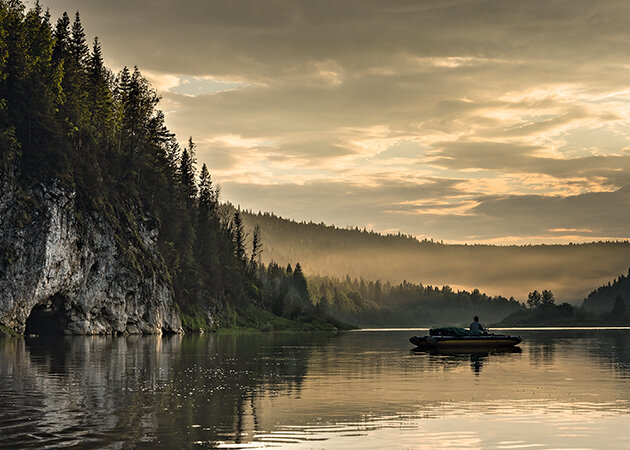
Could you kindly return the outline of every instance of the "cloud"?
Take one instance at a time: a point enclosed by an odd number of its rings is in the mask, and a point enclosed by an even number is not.
[[[499,220],[504,230],[510,230],[514,234],[545,234],[544,230],[554,234],[561,232],[572,235],[581,239],[588,238],[600,239],[604,238],[623,239],[627,238],[627,229],[625,225],[630,218],[630,185],[612,192],[597,192],[563,197],[559,196],[514,196],[485,200],[473,208],[471,212],[481,218],[487,219],[487,223],[491,228],[484,232],[487,237],[501,233],[491,222]]]
[[[490,198],[469,196],[458,187],[461,180],[431,180],[423,184],[399,182],[386,185],[365,186],[331,182],[255,186],[245,183],[224,183],[223,194],[228,197],[249,199],[239,204],[247,209],[270,211],[300,220],[331,223],[341,226],[356,226],[414,234],[421,238],[426,236],[453,242],[526,243],[533,239],[539,242],[582,242],[596,240],[619,240],[627,238],[627,224],[630,219],[630,186],[611,192],[587,193],[567,197],[534,195],[505,196]],[[427,233],[417,233],[418,228]]]
[[[611,206],[625,200],[630,178],[630,83],[628,58],[630,10],[622,0],[575,0],[511,2],[496,0],[354,0],[346,1],[272,0],[264,2],[184,0],[180,2],[56,0],[51,6],[53,15],[80,9],[86,30],[100,36],[107,63],[117,68],[137,64],[159,90],[169,126],[183,140],[192,135],[199,144],[199,161],[208,163],[227,200],[303,219],[313,218],[339,224],[373,225],[374,230],[394,230],[455,241],[467,240],[503,242],[630,236],[616,225],[623,213],[606,214],[595,203]],[[520,216],[517,208],[540,208],[539,214]],[[564,213],[566,221],[546,212],[555,209]]]

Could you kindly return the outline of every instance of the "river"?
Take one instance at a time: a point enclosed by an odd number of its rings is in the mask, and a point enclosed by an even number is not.
[[[0,448],[59,447],[94,448],[253,448],[263,447],[359,449],[404,448],[630,448],[630,329],[509,330],[525,339],[514,352],[436,354],[428,352],[413,353],[407,337],[426,332],[417,330],[379,330],[333,333],[225,333],[185,336],[69,337],[0,338]]]

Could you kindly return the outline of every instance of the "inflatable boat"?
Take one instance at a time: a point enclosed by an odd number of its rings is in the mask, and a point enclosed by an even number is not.
[[[461,328],[448,327],[446,328],[434,328],[429,331],[429,336],[414,336],[408,339],[410,342],[420,348],[436,348],[440,349],[455,348],[472,348],[476,349],[502,347],[511,347],[518,344],[523,340],[517,336],[488,333],[484,333],[477,331],[472,331]]]

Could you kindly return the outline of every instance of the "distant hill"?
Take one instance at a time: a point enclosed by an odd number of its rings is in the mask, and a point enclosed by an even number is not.
[[[263,245],[262,262],[276,261],[279,265],[300,262],[306,274],[359,278],[400,283],[404,281],[434,285],[449,285],[455,289],[478,289],[490,295],[513,296],[523,301],[531,290],[543,288],[553,290],[558,300],[578,304],[594,286],[605,284],[616,274],[625,272],[630,262],[630,243],[626,241],[560,245],[496,246],[488,245],[449,245],[426,240],[420,241],[407,235],[383,235],[369,231],[356,229],[342,229],[321,223],[297,222],[266,213],[243,212],[243,221],[250,234],[256,224],[260,226]]]
[[[405,282],[393,286],[388,282],[384,283],[352,279],[348,277],[343,280],[327,277],[309,276],[308,281],[308,288],[318,311],[344,322],[368,328],[379,327],[406,327],[433,326],[444,324],[467,326],[475,315],[482,317],[485,323],[498,321],[513,313],[524,310],[525,306],[513,299],[500,296],[491,297],[478,291],[453,291],[448,285],[441,288]]]
[[[622,275],[612,281],[599,287],[588,294],[583,303],[583,308],[587,311],[601,314],[610,312],[614,308],[616,299],[620,296],[626,303],[630,304],[630,269],[627,275]]]
[[[534,326],[630,326],[630,312],[626,299],[630,299],[630,270],[627,275],[622,275],[594,290],[584,299],[581,307],[576,307],[566,303],[556,304],[552,294],[551,301],[545,301],[529,304],[527,308],[516,309],[500,321],[491,325],[497,327]]]

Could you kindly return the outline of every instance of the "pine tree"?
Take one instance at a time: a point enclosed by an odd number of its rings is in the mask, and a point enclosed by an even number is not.
[[[202,268],[204,285],[207,296],[213,296],[211,292],[215,292],[220,284],[219,277],[220,270],[216,244],[218,223],[216,215],[216,207],[212,185],[211,177],[207,168],[206,164],[203,164],[199,179],[199,194],[197,214],[197,229],[196,233],[197,241],[195,246],[196,258]]]
[[[197,189],[195,181],[195,169],[194,171],[195,158],[194,153],[195,149],[195,145],[191,137],[189,141],[188,147],[183,150],[181,155],[179,173],[180,185],[183,191],[186,203],[190,207],[193,205],[197,194]]]
[[[9,29],[11,18],[11,14],[8,8],[1,7],[0,10],[0,175],[5,176],[12,176],[15,161],[18,157],[19,145],[15,132],[15,127],[12,123],[7,100],[10,94],[8,90],[10,85],[8,72],[10,65],[9,57],[11,48],[9,38],[10,34]]]
[[[35,5],[32,11],[37,17],[41,17],[42,11],[41,5],[39,0],[36,0]]]
[[[200,215],[209,220],[209,217],[216,214],[216,200],[212,185],[211,175],[210,175],[205,162],[202,167],[199,179],[199,207]]]
[[[160,120],[155,120],[161,114],[155,109],[160,99],[136,66],[131,74],[126,66],[117,77],[116,96],[120,104],[118,113],[121,129],[119,140],[120,150],[128,156],[128,171],[137,173],[142,151],[146,149],[148,144],[155,140],[155,131],[160,129]]]
[[[102,80],[104,80],[104,69],[102,53],[101,46],[97,35],[94,39],[92,52],[89,59],[88,66],[89,79],[92,84],[96,84]]]
[[[72,25],[71,33],[72,32],[68,45],[69,53],[76,70],[79,70],[86,65],[89,55],[89,51],[83,27],[81,23],[79,11],[75,12],[75,19]]]
[[[165,149],[165,153],[167,168],[167,172],[173,175],[172,179],[168,181],[174,184],[176,183],[176,176],[180,161],[181,155],[181,149],[176,139],[174,133],[164,145]]]
[[[239,209],[234,214],[232,225],[232,230],[233,240],[235,247],[235,256],[239,262],[245,262],[245,235],[244,228]]]
[[[292,277],[294,286],[297,290],[300,295],[303,299],[308,299],[308,291],[306,279],[303,273],[300,263],[298,262],[295,267]]]
[[[252,249],[250,259],[250,264],[253,270],[255,266],[257,259],[262,252],[263,246],[261,236],[260,226],[257,223],[254,228],[252,239]]]
[[[70,19],[66,13],[58,20],[55,32],[55,44],[53,50],[53,62],[60,78],[61,95],[58,95],[59,100],[59,110],[64,123],[65,133],[72,139],[75,150],[79,150],[83,143],[81,133],[84,129],[83,125],[89,121],[86,87],[86,69],[85,64],[89,53],[78,11],[70,28]]]
[[[104,67],[99,38],[95,36],[92,51],[89,58],[87,67],[88,73],[87,77],[88,91],[88,102],[91,106],[89,123],[90,127],[93,131],[95,139],[102,145],[104,140],[109,137],[108,130],[112,129],[114,117],[113,100],[107,77],[107,72]]]
[[[122,155],[128,153],[127,149],[131,140],[130,135],[130,131],[126,125],[126,109],[128,101],[131,82],[131,75],[127,66],[124,66],[122,70],[118,73],[115,82],[114,96],[115,100],[115,111],[116,123],[118,124],[117,131],[117,154]]]
[[[54,35],[53,62],[57,64],[64,64],[65,60],[69,57],[70,53],[69,49],[70,45],[70,20],[68,15],[65,11],[57,21]]]
[[[193,170],[193,176],[195,173],[195,167],[197,163],[196,154],[196,145],[193,140],[192,136],[190,136],[188,140],[188,150],[191,161],[191,163]]]
[[[11,2],[5,13],[4,28],[6,32],[6,55],[4,71],[3,93],[0,103],[8,116],[9,125],[1,132],[9,153],[16,157],[17,144],[21,155],[22,174],[36,178],[46,173],[55,172],[65,165],[65,157],[62,146],[56,141],[57,125],[52,102],[50,83],[52,69],[51,64],[52,40],[51,30],[41,16],[41,10],[33,9],[25,13],[21,2]]]
[[[43,17],[43,22],[50,31],[51,28],[51,24],[50,20],[51,18],[50,9],[47,7]]]

